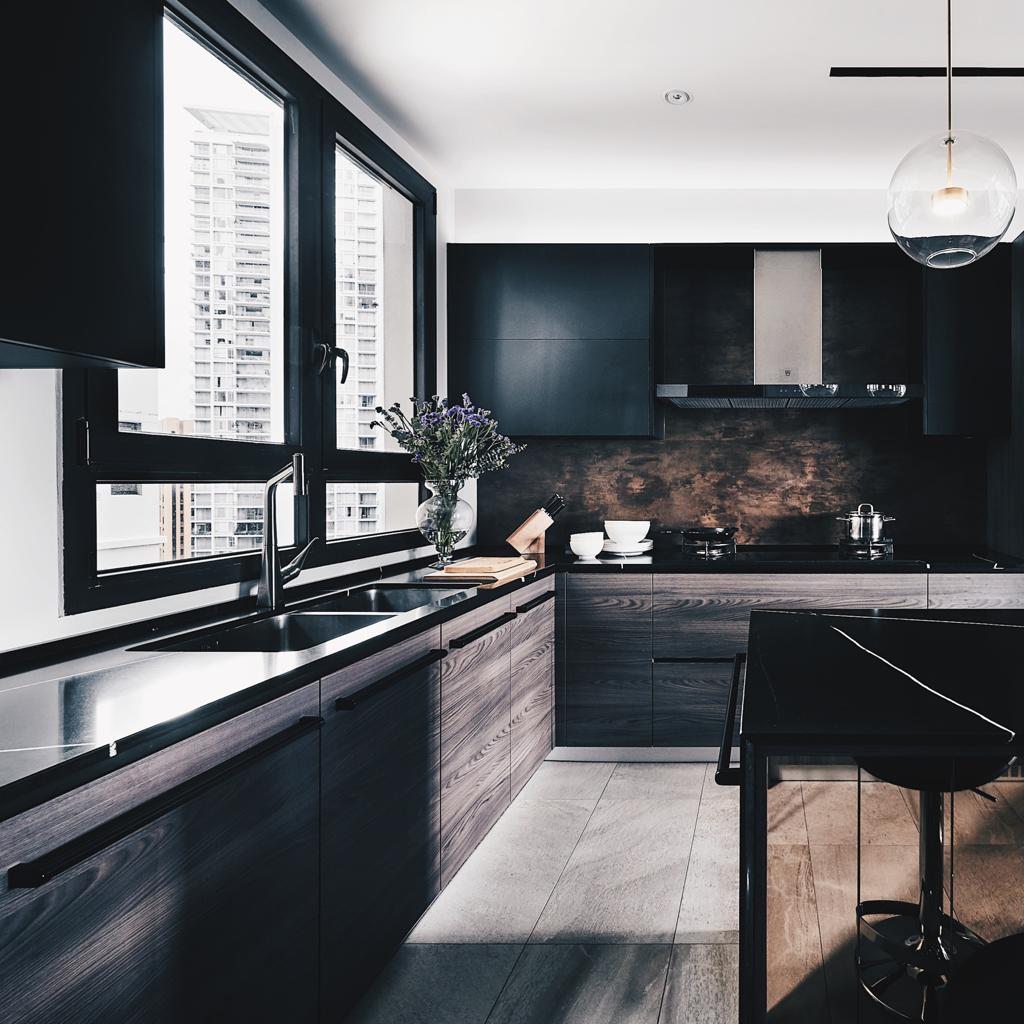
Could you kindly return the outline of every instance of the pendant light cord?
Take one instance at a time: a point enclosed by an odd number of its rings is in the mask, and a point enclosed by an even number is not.
[[[952,130],[952,67],[951,44],[951,4],[952,0],[947,0],[947,66],[946,70],[947,88],[947,131],[951,142]]]

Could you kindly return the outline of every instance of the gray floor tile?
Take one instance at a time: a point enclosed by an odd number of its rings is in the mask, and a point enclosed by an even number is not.
[[[398,952],[374,986],[347,1020],[345,1024],[484,1024],[522,949],[519,945],[479,945],[405,945]]]
[[[698,806],[697,789],[685,799],[601,799],[538,922],[532,941],[652,943],[672,942]]]
[[[768,801],[769,843],[796,844],[806,844],[808,840],[804,811],[801,782],[790,781],[778,783],[768,790]]]
[[[563,762],[545,761],[540,766],[521,792],[521,796],[533,799],[543,799],[598,800],[602,794],[615,765],[607,762]]]
[[[733,943],[738,941],[739,845],[739,789],[715,786],[712,776],[705,785],[700,803],[675,935],[675,942],[710,943]]]
[[[525,942],[531,933],[594,808],[597,801],[540,800],[522,795],[515,801],[415,927],[408,940],[414,943]]]
[[[530,946],[525,949],[487,1024],[657,1024],[671,948],[665,945],[557,945],[553,946]]]
[[[616,765],[604,793],[603,799],[654,799],[663,798],[674,799],[698,797],[704,784],[706,765],[702,763],[621,763]]]
[[[739,1018],[738,1003],[738,946],[724,945],[680,945],[673,948],[661,1016],[659,1024],[736,1024]]]

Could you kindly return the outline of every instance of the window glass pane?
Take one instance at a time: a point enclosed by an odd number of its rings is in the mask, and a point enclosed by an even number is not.
[[[375,406],[401,402],[406,406],[414,388],[413,295],[413,204],[399,193],[370,174],[339,146],[336,150],[336,345],[346,351],[349,357],[347,380],[342,384],[343,359],[337,360],[337,446],[342,449],[396,451],[400,449],[385,432],[371,429]]]
[[[327,483],[327,541],[415,528],[415,511],[419,503],[419,486],[412,482],[394,482],[390,483]]]
[[[97,571],[258,550],[263,540],[263,483],[108,483],[96,485],[97,519]],[[279,542],[283,547],[294,543],[294,513],[293,486],[289,483],[278,486],[276,503]]]
[[[283,309],[284,107],[214,55],[169,19],[164,19],[164,145],[166,367],[162,370],[119,370],[119,426],[121,430],[197,435],[253,441],[283,442]]]

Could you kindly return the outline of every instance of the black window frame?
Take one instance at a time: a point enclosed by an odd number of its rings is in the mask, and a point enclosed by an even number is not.
[[[333,372],[318,373],[322,343],[334,344],[334,233],[333,165],[335,140],[339,140],[373,172],[405,194],[414,203],[414,354],[416,394],[432,394],[436,379],[436,195],[435,188],[225,0],[165,0],[163,12],[267,91],[283,100],[287,133],[285,154],[284,441],[279,443],[118,431],[117,370],[64,370],[62,382],[62,482],[64,614],[73,614],[224,585],[254,582],[259,575],[259,552],[234,553],[99,572],[96,567],[96,486],[109,483],[264,482],[302,450],[310,485],[306,514],[295,515],[295,545],[301,545],[314,536],[322,538],[306,562],[309,567],[343,563],[360,557],[417,547],[424,542],[416,529],[326,542],[326,485],[328,480],[378,483],[419,479],[416,467],[402,454],[335,450],[333,439]],[[162,210],[162,181],[157,181],[153,201]],[[153,243],[162,266],[163,240],[159,231]]]

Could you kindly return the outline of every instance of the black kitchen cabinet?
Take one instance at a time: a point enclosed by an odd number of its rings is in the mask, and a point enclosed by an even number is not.
[[[567,575],[564,612],[566,627],[564,700],[565,742],[571,746],[650,745],[652,741],[652,576],[630,575],[616,579],[605,576]]]
[[[9,867],[0,918],[0,1018],[7,1024],[83,1024],[138,1021],[153,1024],[234,1020],[312,1024],[317,1020],[317,829],[319,718],[299,719],[243,753],[170,789],[90,830]]]
[[[493,410],[507,433],[524,436],[650,436],[651,429],[650,318],[651,298],[650,247],[645,245],[471,244],[448,246],[448,390],[454,396],[468,391],[475,402]]]
[[[821,249],[822,289],[822,378],[825,382],[918,384],[921,380],[922,307],[923,269],[903,253],[895,243],[824,244]]]
[[[341,1020],[401,944],[402,939],[439,891],[440,653],[436,629],[323,680],[322,851],[321,938],[321,1002],[324,1020]]]
[[[736,244],[696,244],[692,245],[660,245],[653,247],[656,375],[659,382],[694,384],[735,385],[753,383],[753,267],[754,251],[752,246]]]
[[[934,435],[991,435],[1005,433],[1009,429],[1012,302],[1012,245],[1002,243],[978,262],[955,270],[924,270],[924,386],[924,433]]]
[[[162,145],[162,4],[157,0],[107,0],[99,13],[92,4],[19,4],[6,22],[2,79],[9,99],[5,126],[13,145],[0,174],[5,203],[4,236],[6,255],[0,290],[0,367],[160,366],[164,364]]]

